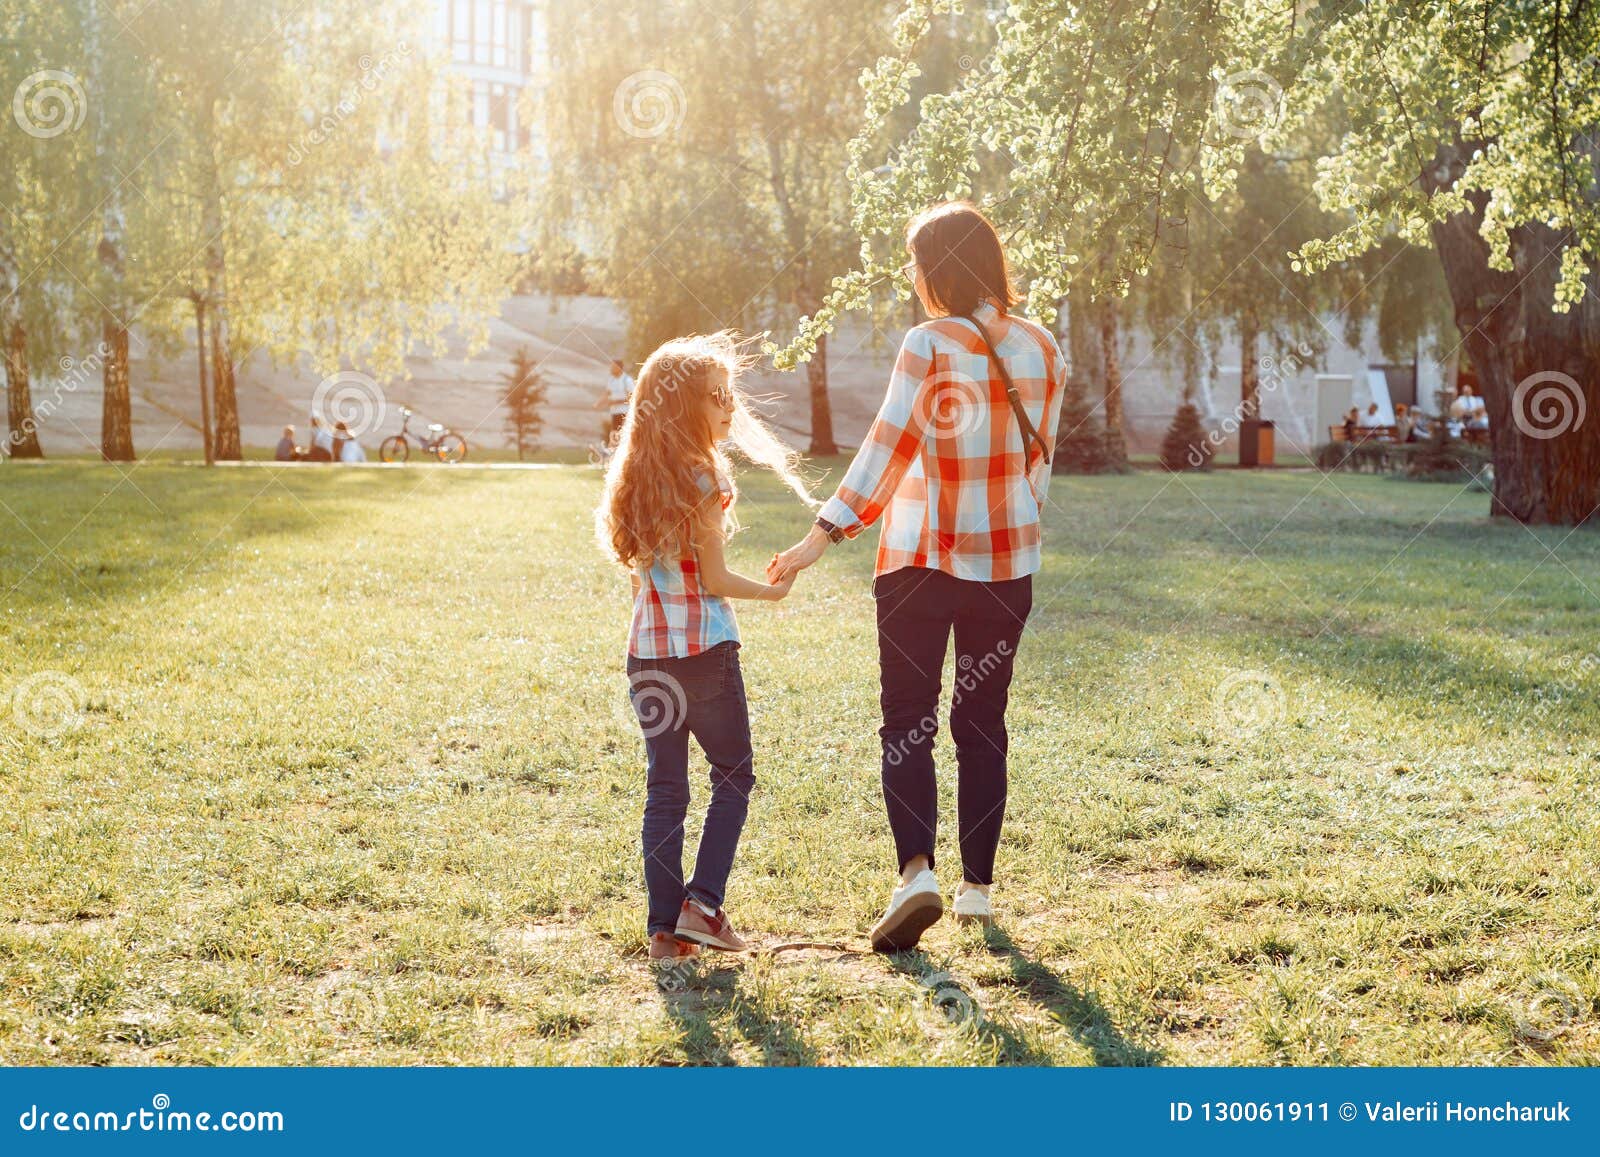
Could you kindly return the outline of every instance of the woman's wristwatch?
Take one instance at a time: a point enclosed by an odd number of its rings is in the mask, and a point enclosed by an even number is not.
[[[831,543],[837,544],[846,537],[844,530],[820,517],[815,520],[815,524],[828,538]]]

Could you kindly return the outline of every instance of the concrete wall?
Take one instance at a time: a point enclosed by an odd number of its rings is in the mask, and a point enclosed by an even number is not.
[[[459,342],[439,357],[417,356],[409,361],[410,378],[376,383],[387,406],[361,440],[371,448],[400,426],[399,405],[410,405],[422,417],[455,426],[481,447],[506,447],[500,375],[521,344],[535,352],[550,384],[545,443],[555,447],[583,446],[595,439],[602,419],[592,408],[606,377],[607,363],[622,349],[625,320],[614,303],[598,296],[550,300],[534,295],[509,298],[491,326],[490,346],[470,357]],[[137,332],[131,344],[136,450],[201,449],[193,348],[171,361],[154,356]],[[830,382],[838,440],[856,444],[877,406],[909,315],[897,311],[894,328],[876,333],[862,316],[849,316],[830,339]],[[1354,380],[1353,404],[1367,404],[1366,365],[1384,360],[1370,336],[1361,349],[1330,340],[1328,354],[1312,363],[1285,359],[1263,373],[1263,415],[1278,422],[1280,454],[1314,447],[1317,441],[1315,374],[1349,374]],[[45,452],[93,452],[98,446],[101,401],[98,366],[91,349],[35,375],[34,394]],[[307,364],[275,367],[259,356],[247,360],[238,373],[242,433],[247,446],[271,446],[286,423],[303,432],[322,377]],[[1129,443],[1135,453],[1154,452],[1181,395],[1176,346],[1135,332],[1128,336],[1123,358]],[[810,422],[804,371],[791,374],[758,373],[753,386],[771,399],[765,408],[776,425],[803,447]],[[1229,417],[1238,399],[1238,347],[1228,342],[1215,354],[1220,370],[1209,404],[1213,420]],[[1429,405],[1443,371],[1426,360],[1420,367],[1424,405]]]

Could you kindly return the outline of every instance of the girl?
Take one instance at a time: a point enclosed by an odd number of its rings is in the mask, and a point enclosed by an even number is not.
[[[646,742],[647,792],[642,834],[651,959],[695,955],[700,944],[734,952],[746,947],[721,907],[754,780],[748,714],[739,659],[739,633],[729,598],[781,600],[794,579],[764,584],[729,571],[724,556],[724,542],[737,526],[733,513],[737,495],[720,442],[730,439],[747,458],[774,471],[813,511],[817,506],[797,472],[797,459],[749,409],[738,386],[741,373],[751,361],[730,333],[671,340],[655,351],[641,369],[607,476],[597,521],[602,549],[632,572],[634,603],[627,658],[631,700]],[[683,826],[689,798],[688,741],[692,734],[710,763],[712,789],[692,880],[685,886],[682,867]]]

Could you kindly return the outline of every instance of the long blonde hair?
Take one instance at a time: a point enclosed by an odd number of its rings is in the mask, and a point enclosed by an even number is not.
[[[780,441],[750,408],[740,380],[744,370],[759,360],[733,332],[724,331],[669,340],[651,354],[640,371],[616,450],[607,470],[602,500],[597,511],[597,532],[602,550],[629,570],[660,557],[680,557],[695,550],[697,533],[708,520],[706,503],[722,501],[714,488],[708,493],[701,482],[708,473],[733,479],[727,458],[715,441],[705,413],[707,398],[725,382],[734,404],[729,440],[748,460],[772,470],[811,510],[818,507],[799,471],[799,455]],[[731,498],[723,509],[722,534],[729,534],[737,528]]]

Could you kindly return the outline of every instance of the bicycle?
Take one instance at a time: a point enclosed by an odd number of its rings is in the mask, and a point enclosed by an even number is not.
[[[444,463],[459,463],[468,456],[468,444],[461,434],[438,423],[429,423],[426,438],[409,431],[409,420],[414,412],[408,407],[401,407],[402,427],[401,432],[384,440],[380,448],[380,459],[386,463],[408,461],[411,451],[411,438],[417,439],[421,451]]]

